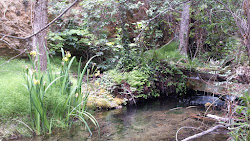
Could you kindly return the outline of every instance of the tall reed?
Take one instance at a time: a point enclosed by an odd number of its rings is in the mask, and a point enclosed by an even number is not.
[[[82,81],[85,74],[88,66],[90,62],[95,56],[90,59],[86,64],[83,70],[81,72],[81,61],[79,62],[78,69],[77,84],[73,87],[70,78],[70,69],[75,58],[76,57],[71,58],[71,54],[69,52],[65,52],[61,48],[62,56],[62,62],[61,69],[60,73],[53,72],[51,67],[50,58],[46,51],[47,57],[47,61],[48,66],[46,72],[42,72],[38,69],[34,69],[40,64],[39,53],[33,52],[35,51],[30,52],[31,57],[30,57],[33,68],[31,69],[26,69],[25,72],[26,87],[29,92],[30,96],[30,116],[32,119],[32,126],[38,135],[45,133],[51,133],[52,125],[54,125],[53,120],[56,117],[64,121],[67,126],[70,122],[73,118],[77,118],[83,122],[90,134],[93,135],[87,122],[88,118],[98,129],[99,127],[97,120],[87,111],[86,104],[88,100],[89,93],[82,94]],[[54,105],[52,109],[47,109],[46,104],[47,104],[44,99],[46,96],[48,89],[52,87],[56,88],[58,85],[60,88],[60,95],[57,96],[63,95],[66,96],[63,106],[59,108],[58,105]],[[57,110],[62,109],[65,112],[61,113]],[[87,78],[90,76],[87,70]]]

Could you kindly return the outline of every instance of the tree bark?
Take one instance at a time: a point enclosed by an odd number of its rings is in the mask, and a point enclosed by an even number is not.
[[[48,9],[47,11],[48,4],[48,0],[35,0],[34,20],[33,25],[33,32],[35,33],[47,25],[48,19]],[[47,41],[46,39],[47,35],[47,30],[45,30],[34,36],[33,41],[33,50],[39,52],[40,66],[35,66],[42,71],[45,71],[47,67],[47,59],[46,55]]]
[[[191,1],[188,2],[183,5],[183,9],[182,13],[180,26],[179,39],[180,43],[179,46],[180,53],[186,56],[187,56],[188,52],[189,36],[190,27],[189,29],[190,19],[190,9]]]

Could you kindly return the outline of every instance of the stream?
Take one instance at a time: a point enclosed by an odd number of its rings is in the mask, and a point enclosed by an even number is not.
[[[62,141],[79,141],[83,140],[90,141],[108,141],[106,140],[116,141],[175,141],[175,136],[177,131],[182,127],[200,127],[200,129],[204,129],[204,127],[212,127],[212,123],[208,123],[199,121],[190,117],[190,115],[204,113],[205,111],[205,107],[200,105],[194,106],[190,106],[189,107],[190,103],[179,102],[179,101],[172,98],[161,100],[156,100],[135,106],[124,106],[123,108],[106,111],[95,112],[94,116],[98,120],[100,127],[100,137],[97,132],[93,127],[93,134],[91,138],[87,138],[89,134],[86,131],[82,126],[77,126],[73,127],[70,131],[62,131],[58,132],[46,137],[38,137],[33,140],[45,140],[49,141],[53,140]],[[226,141],[229,136],[223,131],[225,133],[214,132],[197,139],[197,141]],[[181,140],[187,137],[197,133],[201,132],[201,130],[188,129],[181,129],[178,134],[178,140]],[[219,115],[223,112],[214,110],[213,113]],[[197,101],[201,102],[200,96]]]

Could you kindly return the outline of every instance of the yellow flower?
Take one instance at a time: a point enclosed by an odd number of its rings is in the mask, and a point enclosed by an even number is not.
[[[77,93],[76,92],[75,97],[78,97],[79,94]]]
[[[95,82],[94,85],[99,86],[100,85],[99,82]]]
[[[100,75],[100,70],[98,70],[96,74],[95,72],[95,75],[96,77]]]
[[[66,53],[66,57],[70,58],[71,56],[70,52],[68,50]]]
[[[37,52],[35,51],[31,51],[30,54],[32,56],[36,56]]]
[[[36,85],[40,83],[39,80],[34,79],[34,84]]]
[[[64,57],[63,59],[66,63],[68,61],[68,57]]]

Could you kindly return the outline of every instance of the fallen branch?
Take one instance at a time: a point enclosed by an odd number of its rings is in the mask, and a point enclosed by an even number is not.
[[[178,130],[176,133],[176,141],[178,141],[178,132],[182,129],[192,129],[204,131],[199,128],[192,127],[188,127],[184,126],[185,127],[182,127],[179,129]]]
[[[218,121],[227,122],[231,119],[228,118],[225,118],[214,115],[210,114],[205,115],[210,118],[214,119]]]
[[[213,119],[218,120],[216,121],[226,122],[230,121],[230,118],[226,118],[217,116],[216,115],[208,114],[206,116]],[[244,119],[232,118],[232,120],[239,122],[245,122],[245,120]]]
[[[221,125],[217,125],[207,130],[202,132],[189,137],[182,140],[183,141],[188,141],[193,139],[198,138],[211,132],[217,129],[221,128],[225,128],[228,126]]]

